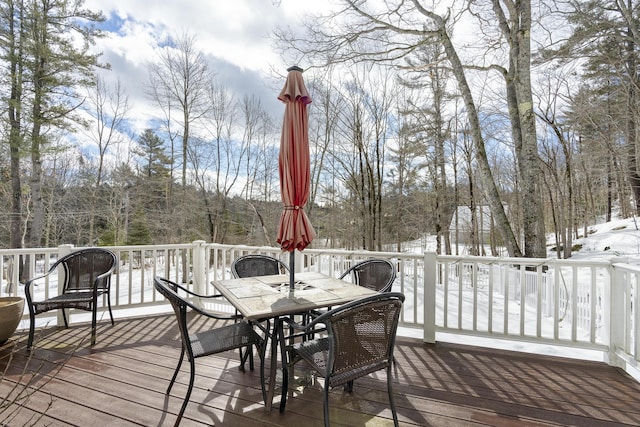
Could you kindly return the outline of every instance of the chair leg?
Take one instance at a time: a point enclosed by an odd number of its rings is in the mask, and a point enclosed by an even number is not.
[[[328,378],[325,378],[324,391],[323,409],[324,419],[324,423],[325,427],[330,427],[329,412],[329,383]]]
[[[240,358],[240,359],[241,364],[239,368],[243,373],[245,370],[245,366],[247,359],[249,359],[249,363],[250,369],[252,372],[254,369],[254,357],[251,345],[250,345],[246,347],[246,351],[244,353],[242,347],[239,348]],[[259,350],[259,348],[256,344],[256,348],[258,348]]]
[[[352,380],[344,384],[344,390],[352,394],[353,390],[354,381]]]
[[[392,413],[395,427],[398,427],[399,424],[394,401],[392,386],[391,364],[387,369],[387,384],[388,392],[389,396],[390,406]]]
[[[192,390],[194,382],[195,376],[195,362],[191,357],[189,361],[190,363],[190,376],[188,388],[181,408],[177,418],[173,427],[177,427],[179,425],[184,413],[190,397]]]
[[[32,347],[34,338],[35,328],[35,315],[30,309],[30,321],[29,334],[27,346],[27,350],[30,351]]]
[[[61,308],[64,322],[65,326],[65,328],[68,328],[68,322],[66,314],[65,308]]]
[[[179,359],[178,364],[175,370],[172,378],[167,389],[166,394],[169,394],[174,383],[177,377],[177,375],[180,369],[185,353],[185,351],[184,344],[181,348],[181,353]]]
[[[107,300],[108,308],[110,316],[112,327],[114,324],[114,320],[112,312],[112,309],[110,301],[110,295],[111,294],[107,293]]]
[[[248,354],[243,354],[243,348],[241,347],[237,350],[239,350],[239,355],[241,364],[239,369],[242,371],[244,371],[244,367]]]
[[[94,301],[92,313],[91,335],[91,346],[95,345],[96,339],[96,333],[97,313],[97,305],[95,301]]]
[[[240,362],[241,362],[240,369],[242,371],[244,371],[244,365],[246,361],[247,357],[247,355],[245,354],[243,354],[243,348],[241,347],[237,350],[239,350]],[[237,309],[235,311],[235,315],[239,317],[239,313]],[[237,318],[236,320],[233,322],[237,322]]]

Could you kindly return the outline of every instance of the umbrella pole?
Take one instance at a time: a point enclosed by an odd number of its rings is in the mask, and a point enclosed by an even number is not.
[[[290,270],[290,290],[294,290],[295,286],[294,282],[295,266],[295,250],[294,250],[290,252],[289,268]]]

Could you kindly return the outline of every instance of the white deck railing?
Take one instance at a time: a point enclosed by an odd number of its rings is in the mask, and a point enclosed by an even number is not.
[[[637,376],[637,366],[640,359],[640,313],[635,309],[639,304],[640,267],[602,261],[444,256],[429,253],[425,254],[309,249],[296,253],[296,271],[317,271],[337,277],[353,263],[372,257],[389,258],[397,267],[398,275],[393,289],[404,293],[406,297],[401,322],[403,327],[420,330],[425,342],[435,342],[437,332],[442,332],[488,338],[601,351],[604,361],[622,367]],[[144,308],[166,306],[162,298],[153,289],[153,277],[159,275],[184,283],[201,293],[212,293],[211,280],[231,277],[230,266],[233,259],[245,253],[264,253],[279,257],[289,264],[289,254],[280,253],[279,248],[220,245],[198,241],[190,244],[108,247],[118,255],[119,266],[112,280],[111,302],[115,311],[139,313]],[[24,296],[24,286],[20,284],[17,266],[22,258],[29,277],[45,273],[57,258],[73,250],[73,246],[65,245],[57,248],[0,250],[0,296],[13,295]],[[58,292],[55,278],[38,287],[36,297],[44,297]],[[75,313],[76,319],[84,319]]]

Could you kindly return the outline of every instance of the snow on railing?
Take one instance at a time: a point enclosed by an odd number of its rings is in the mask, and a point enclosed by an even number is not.
[[[337,277],[354,263],[370,258],[387,258],[396,266],[398,274],[393,289],[406,295],[400,326],[421,330],[425,342],[435,342],[437,332],[443,332],[489,338],[602,351],[609,364],[635,366],[640,359],[640,315],[635,308],[640,302],[640,268],[627,264],[612,264],[606,261],[476,257],[409,253],[353,251],[308,248],[295,254],[296,271],[316,271]],[[212,280],[231,278],[230,267],[232,260],[245,253],[262,253],[278,257],[288,264],[290,254],[281,252],[279,248],[213,244],[198,241],[188,244],[107,247],[119,258],[118,267],[112,278],[111,302],[116,315],[119,310],[135,314],[148,307],[166,307],[164,300],[153,289],[153,277],[159,275],[184,284],[201,293],[213,293]],[[0,249],[0,296],[24,294],[24,278],[42,274],[61,256],[74,249],[70,244],[58,248],[20,249]],[[37,297],[44,297],[57,293],[57,282],[55,278],[36,289]],[[77,322],[86,320],[79,311],[73,313]],[[230,306],[221,304],[219,310],[233,310]]]

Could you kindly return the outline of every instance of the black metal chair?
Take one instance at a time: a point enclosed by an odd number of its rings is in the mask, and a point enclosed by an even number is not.
[[[106,295],[111,324],[114,324],[110,300],[110,280],[118,262],[115,254],[108,250],[100,248],[89,248],[73,252],[57,260],[44,275],[28,280],[25,285],[25,293],[30,319],[30,327],[27,347],[29,351],[33,344],[35,328],[35,316],[41,313],[62,308],[65,327],[69,327],[65,309],[71,308],[92,311],[91,336],[91,345],[95,345],[96,335],[97,304],[99,296]],[[58,295],[50,297],[44,300],[34,300],[33,292],[39,281],[57,272],[59,266],[63,269],[64,281],[58,281],[58,288],[63,290]]]
[[[279,259],[267,255],[257,254],[248,254],[239,257],[232,262],[231,271],[235,278],[240,278],[270,275],[283,274],[289,271],[287,266]]]
[[[396,277],[396,269],[390,261],[382,259],[371,259],[357,263],[343,273],[339,279],[345,279],[350,278],[353,283],[380,292],[390,292]]]
[[[339,278],[364,287],[380,292],[387,292],[391,291],[393,283],[396,277],[396,272],[394,266],[390,261],[382,259],[372,259],[363,261],[357,263],[345,271]],[[328,310],[315,310],[309,313],[310,318],[316,317],[332,308],[328,306]]]
[[[237,258],[232,262],[231,269],[232,275],[236,278],[241,278],[272,275],[283,274],[289,272],[289,270],[285,263],[274,257],[262,254],[246,254]],[[258,322],[266,322],[266,326],[261,328],[265,332],[270,330],[270,319],[258,320]],[[239,350],[242,358],[242,349]]]
[[[216,319],[237,319],[241,316],[235,315],[220,315],[203,311],[177,293],[182,291],[188,295],[204,298],[218,296],[200,296],[169,280],[157,276],[154,280],[154,288],[170,302],[176,315],[182,341],[180,359],[165,394],[169,394],[176,379],[185,355],[186,354],[190,364],[190,377],[187,392],[175,423],[177,427],[183,416],[191,394],[195,377],[195,359],[229,350],[238,349],[255,345],[262,361],[263,353],[263,340],[248,323],[242,321],[201,332],[190,333],[187,318],[188,309],[194,310],[197,314]],[[240,354],[240,369],[244,372],[245,358]],[[253,357],[250,357],[250,369],[254,370]],[[250,347],[247,352],[252,355]]]
[[[302,359],[314,370],[324,378],[324,396],[323,405],[325,426],[330,426],[328,402],[329,389],[344,384],[347,391],[352,392],[354,380],[380,370],[386,370],[389,400],[395,427],[398,423],[392,388],[392,364],[395,339],[404,297],[403,293],[385,292],[342,305],[323,314],[306,325],[301,325],[289,320],[290,327],[307,332],[314,330],[318,324],[325,324],[328,336],[295,344],[289,348],[289,372],[283,382],[281,406],[283,410],[287,395],[288,377],[293,377],[293,366]]]

